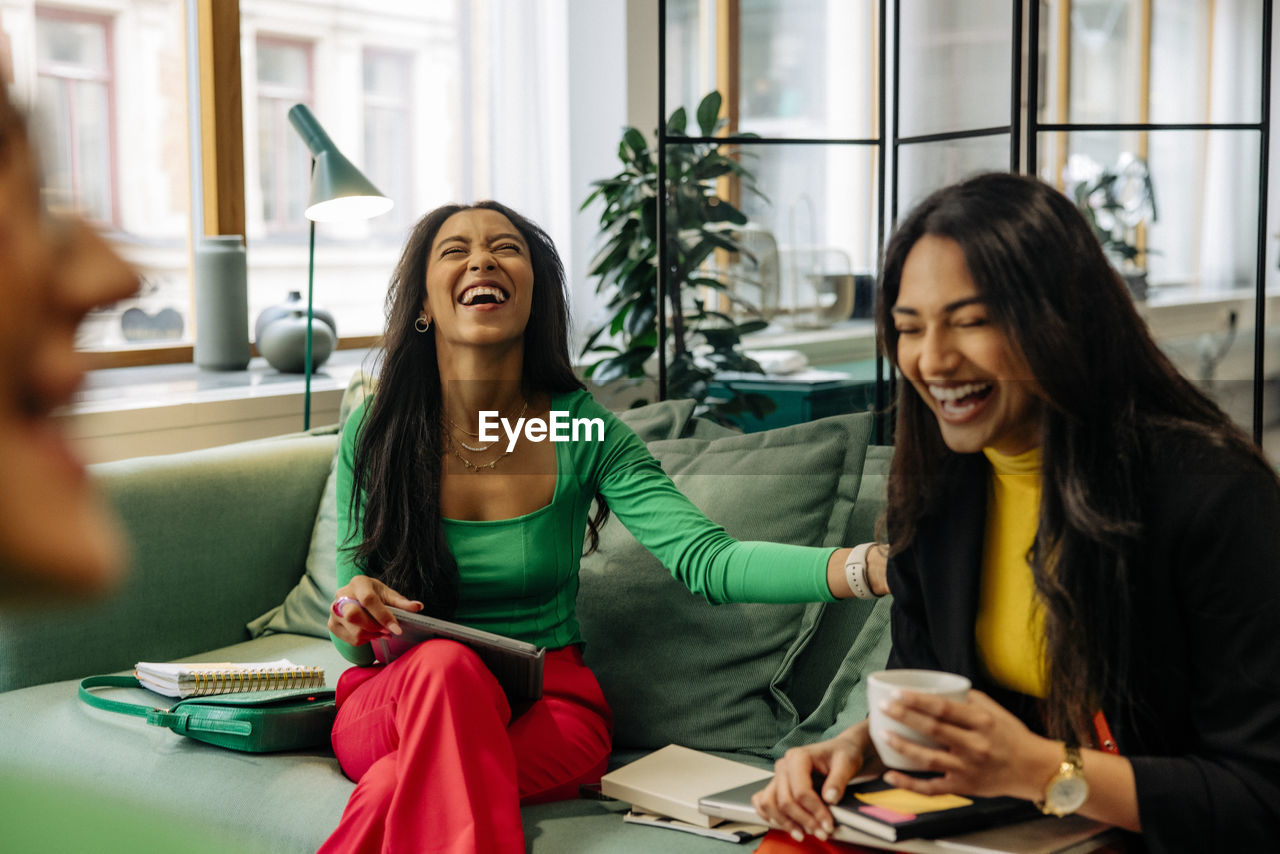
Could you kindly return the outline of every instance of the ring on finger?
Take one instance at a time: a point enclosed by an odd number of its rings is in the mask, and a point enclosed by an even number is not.
[[[359,605],[359,601],[353,597],[347,596],[342,596],[333,602],[331,608],[332,612],[339,618],[343,617],[343,609],[346,604],[354,604]]]

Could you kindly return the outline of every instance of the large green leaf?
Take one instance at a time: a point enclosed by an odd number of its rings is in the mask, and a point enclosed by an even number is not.
[[[709,222],[727,222],[737,225],[747,225],[748,217],[728,201],[713,197],[707,201],[704,211],[704,219]]]
[[[646,140],[640,132],[632,127],[627,127],[624,132],[623,141],[633,154],[634,163],[647,168],[651,161]]]
[[[717,91],[713,91],[702,99],[697,109],[697,120],[702,136],[707,137],[712,136],[715,130],[722,102],[722,95]]]
[[[682,136],[686,135],[687,123],[687,117],[684,107],[679,107],[671,116],[667,123],[666,130],[667,136]]]
[[[627,334],[634,339],[653,327],[656,315],[656,303],[634,303],[634,308],[626,318],[625,329]]]
[[[593,367],[592,378],[597,382],[602,384],[626,377],[638,377],[643,376],[643,364],[653,352],[653,348],[634,348],[616,356],[604,359],[596,363]]]
[[[608,327],[611,335],[618,335],[623,329],[623,325],[629,313],[634,306],[634,303],[630,303],[623,306],[621,310],[616,313]]]

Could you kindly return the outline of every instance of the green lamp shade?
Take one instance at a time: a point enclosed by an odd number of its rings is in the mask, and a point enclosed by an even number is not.
[[[309,109],[304,104],[297,104],[288,112],[288,118],[310,150],[314,160],[309,203],[304,215],[310,220],[324,222],[357,220],[375,217],[391,209],[393,202],[378,190],[339,150],[325,132]]]

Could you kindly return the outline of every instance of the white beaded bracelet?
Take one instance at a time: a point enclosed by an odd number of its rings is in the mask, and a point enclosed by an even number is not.
[[[874,599],[879,597],[873,590],[870,584],[867,573],[867,554],[875,543],[864,543],[854,547],[846,560],[845,567],[846,579],[856,599]]]

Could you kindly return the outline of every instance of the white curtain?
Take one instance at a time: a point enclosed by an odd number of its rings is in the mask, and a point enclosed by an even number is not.
[[[572,215],[577,206],[569,196],[569,123],[566,0],[485,0],[471,3],[472,102],[462,104],[463,111],[482,110],[481,115],[472,114],[474,198],[492,198],[510,206],[539,224],[551,235],[563,257],[569,257]]]
[[[1253,286],[1256,257],[1255,239],[1258,191],[1259,135],[1251,132],[1210,132],[1207,137],[1199,234],[1200,279],[1204,290],[1211,292]],[[1260,113],[1260,36],[1256,27],[1260,17],[1258,0],[1217,0],[1213,5],[1209,114],[1207,121],[1215,123],[1257,121]]]

